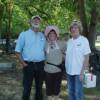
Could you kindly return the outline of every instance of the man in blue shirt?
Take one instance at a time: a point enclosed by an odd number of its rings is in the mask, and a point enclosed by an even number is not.
[[[21,33],[18,38],[15,50],[16,54],[16,55],[19,59],[23,67],[23,93],[22,100],[30,100],[30,95],[33,79],[34,77],[35,81],[35,88],[36,90],[35,95],[35,99],[33,100],[43,100],[42,91],[42,87],[44,76],[44,66],[45,54],[44,50],[45,46],[45,41],[46,43],[44,35],[42,32],[39,32],[39,26],[41,22],[41,18],[38,16],[34,16],[31,20],[31,27],[30,29],[26,31]]]

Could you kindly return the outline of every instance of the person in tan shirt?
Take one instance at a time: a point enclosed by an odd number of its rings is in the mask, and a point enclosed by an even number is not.
[[[46,51],[46,63],[44,68],[46,80],[45,79],[46,87],[46,93],[48,97],[48,100],[58,100],[60,91],[61,84],[62,74],[62,68],[61,70],[60,66],[63,60],[63,56],[64,56],[63,54],[65,50],[65,42],[60,41],[58,40],[59,36],[59,29],[55,26],[50,26],[46,27],[45,33],[47,40],[45,51]]]

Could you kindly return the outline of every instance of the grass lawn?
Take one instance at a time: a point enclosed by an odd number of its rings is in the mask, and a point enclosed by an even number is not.
[[[100,41],[96,41],[95,45],[100,47]]]
[[[12,73],[0,74],[0,100],[21,100],[22,90],[22,75],[21,70],[17,70],[17,71]],[[100,100],[100,87],[98,87],[89,89],[84,88],[85,96],[85,100]],[[62,84],[60,96],[60,99],[58,100],[66,100],[68,97],[67,82],[68,81],[64,80],[63,79]],[[33,84],[31,96],[31,100],[33,100],[34,96],[34,81]],[[47,100],[47,98],[45,94],[45,86],[44,84],[43,88],[45,99],[43,100]]]
[[[100,51],[100,41],[96,41],[95,45],[97,49],[99,49]]]

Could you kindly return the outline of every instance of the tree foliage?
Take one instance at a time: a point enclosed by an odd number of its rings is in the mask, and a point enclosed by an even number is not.
[[[69,26],[72,20],[76,19],[81,20],[82,24],[84,28],[83,35],[84,35],[88,38],[91,45],[92,46],[94,47],[95,37],[97,32],[96,31],[96,30],[100,30],[100,0],[44,0],[46,1],[42,0],[0,0],[0,36],[6,38],[16,38],[20,32],[26,30],[29,26],[30,25],[29,22],[31,17],[35,15],[39,15],[41,16],[43,20],[41,25],[41,29],[43,32],[46,26],[51,24],[56,25],[60,28],[61,32],[61,34],[68,32],[69,32]],[[98,34],[100,34],[99,31]]]

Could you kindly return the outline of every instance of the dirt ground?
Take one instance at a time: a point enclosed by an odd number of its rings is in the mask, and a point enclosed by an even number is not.
[[[0,100],[21,100],[22,92],[23,88],[22,87],[22,71],[21,66],[17,59],[16,59],[14,55],[10,56],[6,56],[2,59],[5,61],[10,61],[10,60],[15,62],[16,64],[16,70],[11,72],[8,72],[0,73]],[[100,87],[98,87],[89,89],[84,88],[85,100],[100,100]],[[58,100],[66,100],[68,97],[67,82],[68,81],[64,80],[63,79],[62,84],[60,96],[60,99]],[[33,80],[33,85],[31,93],[31,100],[33,100],[34,96],[34,90],[35,92],[34,86],[34,82]],[[47,100],[47,97],[45,93],[45,85],[44,83],[43,88],[44,100]],[[4,60],[5,59],[7,60]]]

